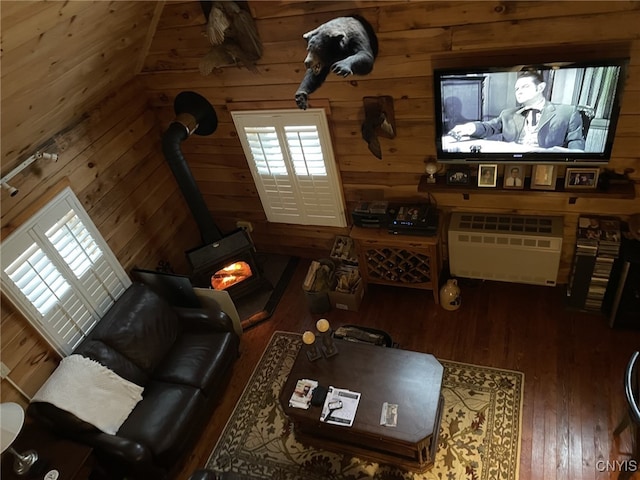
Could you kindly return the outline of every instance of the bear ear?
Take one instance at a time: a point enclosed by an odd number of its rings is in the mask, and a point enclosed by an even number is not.
[[[303,39],[307,40],[312,36],[316,34],[318,29],[316,27],[316,29],[309,31],[302,35]]]
[[[332,39],[336,42],[338,42],[341,48],[346,48],[348,43],[348,39],[345,34],[341,33],[335,33],[332,35]]]

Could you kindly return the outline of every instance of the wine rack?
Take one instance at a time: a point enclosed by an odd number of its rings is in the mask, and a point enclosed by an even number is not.
[[[389,247],[378,249],[370,249],[366,251],[368,273],[369,277],[392,282],[409,283],[431,283],[430,260],[429,256],[405,250],[406,249]]]
[[[351,229],[350,237],[355,241],[361,273],[365,287],[371,283],[428,290],[432,290],[435,303],[439,303],[439,276],[441,269],[440,241],[441,227],[435,236],[399,235],[389,234],[386,229],[355,227]]]

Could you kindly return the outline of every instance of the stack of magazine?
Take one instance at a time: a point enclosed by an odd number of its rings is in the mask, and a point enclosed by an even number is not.
[[[318,386],[318,381],[307,379],[302,379],[297,381],[295,389],[289,401],[289,405],[295,408],[308,409],[311,403],[311,400],[314,389]]]
[[[608,286],[609,280],[614,263],[619,254],[621,237],[620,228],[620,220],[615,217],[607,217],[592,215],[579,216],[576,243],[576,253],[569,283],[568,294],[571,299],[572,306],[593,311],[601,310]]]
[[[614,262],[619,255],[621,234],[620,231],[620,220],[609,217],[595,217],[599,224],[599,235],[598,250],[585,303],[585,309],[597,311],[601,310]],[[592,216],[589,220],[593,220]]]

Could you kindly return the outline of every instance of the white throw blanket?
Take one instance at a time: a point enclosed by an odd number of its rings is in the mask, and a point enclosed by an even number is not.
[[[115,434],[137,404],[142,398],[143,388],[119,376],[112,371],[95,361],[79,355],[70,355],[62,360],[57,368],[33,397],[32,401],[48,402],[95,426],[102,431],[109,434]]]

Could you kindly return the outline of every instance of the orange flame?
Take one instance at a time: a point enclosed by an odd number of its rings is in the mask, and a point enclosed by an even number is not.
[[[235,284],[236,284],[252,276],[251,268],[245,261],[237,261],[219,270],[212,276],[211,281],[212,287],[217,290],[224,290]]]

